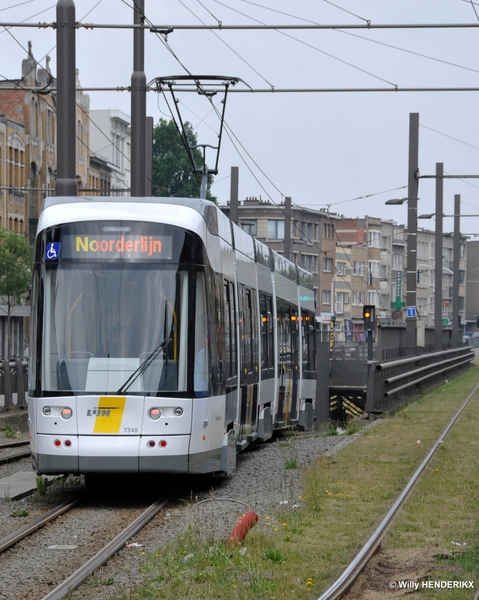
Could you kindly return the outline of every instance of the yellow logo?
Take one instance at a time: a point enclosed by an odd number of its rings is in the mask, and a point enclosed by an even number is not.
[[[93,433],[119,433],[120,429],[126,401],[126,397],[124,396],[116,397],[108,396],[104,396],[99,399],[98,409],[96,413],[95,423]]]

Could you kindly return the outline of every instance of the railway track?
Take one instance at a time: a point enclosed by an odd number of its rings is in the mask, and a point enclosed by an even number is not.
[[[149,522],[157,515],[173,495],[178,492],[178,486],[167,493],[163,493],[151,502],[154,494],[141,491],[131,494],[121,490],[99,491],[95,493],[83,492],[66,501],[0,540],[0,569],[2,576],[0,583],[0,598],[14,598],[20,600],[34,597],[47,599],[62,598],[77,588],[116,553]]]
[[[21,447],[29,446],[29,440],[13,440],[8,442],[0,444],[0,465],[8,464],[8,463],[23,459],[24,458],[28,458],[31,454],[30,450],[24,450],[20,452],[15,452],[15,449]]]
[[[61,504],[10,534],[1,539],[0,540],[0,554],[6,550],[44,526],[71,509],[85,499],[86,494],[81,494],[72,500],[67,501]]]
[[[357,555],[340,576],[317,600],[338,600],[345,597],[350,589],[364,570],[369,562],[380,547],[381,542],[392,524],[396,515],[406,502],[416,484],[425,470],[430,461],[460,416],[479,389],[479,383],[464,402],[449,422],[427,455],[380,524]]]
[[[130,524],[126,527],[112,540],[107,544],[89,560],[85,562],[82,566],[43,598],[43,600],[59,600],[80,586],[91,574],[105,563],[125,545],[127,541],[142,529],[146,524],[152,520],[155,516],[165,505],[172,496],[174,492],[170,492],[161,496]]]

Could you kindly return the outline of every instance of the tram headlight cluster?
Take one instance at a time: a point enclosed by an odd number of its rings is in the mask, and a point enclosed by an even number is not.
[[[173,415],[178,417],[182,416],[184,411],[182,407],[177,407],[173,409],[171,408],[163,409],[164,416],[171,416]],[[158,420],[162,415],[162,411],[159,407],[154,407],[149,409],[148,413],[149,417],[153,420]]]
[[[161,410],[158,408],[151,408],[149,411],[149,417],[154,420],[158,420],[161,416]]]
[[[42,410],[44,416],[56,416],[60,415],[63,419],[68,420],[73,416],[73,410],[69,407],[58,407],[44,406]]]

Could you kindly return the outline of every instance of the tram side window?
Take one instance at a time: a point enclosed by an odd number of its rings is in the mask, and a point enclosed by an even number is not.
[[[225,371],[225,376],[227,380],[236,376],[237,372],[236,349],[236,333],[235,310],[234,284],[225,280],[224,285],[224,308],[225,344],[225,363],[224,367]]]
[[[257,335],[258,329],[257,324],[258,320],[255,316],[256,312],[252,303],[253,299],[251,290],[242,285],[239,287],[239,292],[241,331],[242,374],[246,373],[250,374],[254,372],[254,366],[258,364],[258,340]]]
[[[195,353],[194,376],[194,390],[196,396],[206,396],[208,389],[208,368],[207,325],[207,310],[206,306],[204,273],[198,271],[197,276],[196,289],[195,324]]]

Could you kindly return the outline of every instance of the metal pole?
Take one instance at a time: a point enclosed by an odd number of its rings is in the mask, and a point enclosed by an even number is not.
[[[131,195],[139,197],[145,196],[146,188],[146,173],[145,169],[146,153],[145,131],[146,127],[146,76],[144,72],[144,28],[134,29],[134,46],[133,69],[131,81]],[[136,0],[133,6],[134,16],[134,24],[144,25],[144,0]]]
[[[443,163],[436,163],[436,212],[435,249],[435,289],[434,348],[437,352],[442,349],[442,288],[443,266],[443,172]]]
[[[78,187],[76,181],[76,58],[75,4],[72,0],[58,0],[56,11],[57,27],[57,178],[55,182],[55,196],[77,196]]]
[[[454,197],[454,235],[453,258],[453,296],[452,301],[453,305],[452,320],[452,347],[457,349],[460,345],[459,330],[459,281],[460,237],[460,195],[456,194]]]
[[[238,211],[239,189],[239,168],[234,166],[231,169],[230,192],[230,212],[229,216],[231,221],[238,225]]]
[[[146,143],[145,148],[145,196],[152,197],[152,179],[153,175],[152,171],[153,161],[153,134],[154,124],[153,117],[146,117],[145,142]]]
[[[417,207],[419,175],[418,164],[419,122],[419,113],[410,113],[409,136],[408,190],[407,251],[406,294],[406,302],[408,307],[416,307],[416,288],[417,284],[416,277],[417,251]],[[407,317],[406,322],[406,346],[408,354],[416,354],[416,317]]]
[[[284,257],[289,260],[291,259],[291,197],[285,197],[284,226]]]

